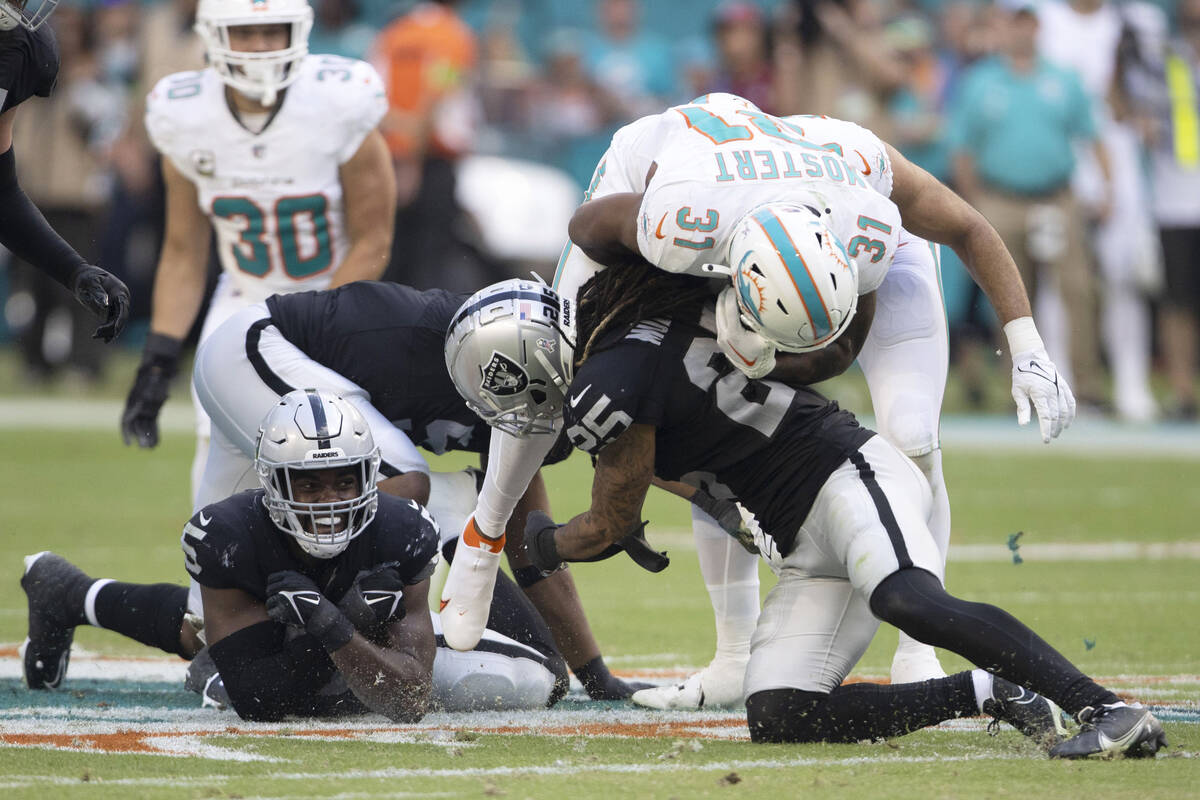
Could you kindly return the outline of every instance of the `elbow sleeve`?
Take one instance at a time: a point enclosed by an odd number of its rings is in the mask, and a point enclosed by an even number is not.
[[[285,628],[277,623],[266,621],[236,631],[212,645],[210,651],[235,710],[244,719],[255,721],[276,721],[287,715],[319,716],[323,704],[318,696],[319,690],[329,682],[336,672],[336,668],[322,646],[310,636],[303,635],[287,641]]]

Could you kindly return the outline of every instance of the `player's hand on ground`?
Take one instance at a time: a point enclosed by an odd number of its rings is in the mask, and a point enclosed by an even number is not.
[[[1023,426],[1031,420],[1030,405],[1037,416],[1043,441],[1047,443],[1071,424],[1076,414],[1076,401],[1070,388],[1043,348],[1013,355],[1013,370],[1012,395],[1017,407],[1017,421]]]
[[[776,362],[774,345],[757,333],[746,328],[742,322],[734,286],[727,286],[718,296],[716,307],[717,342],[727,359],[751,379],[763,378],[773,370]]]
[[[268,616],[281,624],[304,629],[330,651],[338,649],[352,638],[355,628],[338,607],[322,594],[310,578],[296,571],[285,570],[273,573],[268,577],[266,605]]]
[[[130,294],[126,285],[119,279],[102,268],[90,265],[85,265],[76,272],[73,284],[73,293],[78,301],[103,321],[92,336],[109,343],[122,332],[128,320],[130,312]]]
[[[630,698],[634,693],[643,689],[652,688],[653,684],[642,682],[623,680],[606,672],[606,674],[595,679],[583,682],[584,688],[591,700],[625,700]]]
[[[381,566],[373,569],[360,571],[353,584],[337,605],[346,618],[361,632],[371,631],[394,620],[402,619],[406,611],[402,601],[404,584],[399,572],[395,567]]]
[[[147,337],[142,359],[133,385],[127,398],[121,422],[122,437],[126,445],[136,442],[141,448],[153,448],[158,444],[159,436],[157,420],[161,408],[168,396],[170,382],[176,374],[182,343],[179,339],[151,332]]]

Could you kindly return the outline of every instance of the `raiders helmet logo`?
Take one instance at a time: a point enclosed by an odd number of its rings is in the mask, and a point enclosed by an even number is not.
[[[498,352],[494,351],[491,360],[483,369],[483,379],[480,385],[481,389],[498,396],[514,396],[527,388],[529,381],[527,374],[516,362]]]

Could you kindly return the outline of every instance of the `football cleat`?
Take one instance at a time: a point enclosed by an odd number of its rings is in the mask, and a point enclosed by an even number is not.
[[[231,701],[207,646],[198,651],[188,666],[185,679],[185,689],[201,694],[203,708],[211,707],[221,710],[231,707]]]
[[[909,641],[897,647],[890,670],[890,684],[914,683],[947,677],[938,660],[934,648],[917,642]]]
[[[1082,728],[1075,736],[1053,747],[1050,751],[1051,758],[1083,758],[1093,756],[1110,756],[1122,754],[1128,757],[1153,757],[1159,748],[1168,745],[1162,725],[1150,712],[1139,703],[1128,704],[1121,702],[1097,707],[1086,707],[1075,716]]]
[[[455,650],[466,651],[473,649],[482,637],[490,611],[492,597],[504,543],[504,537],[494,540],[481,537],[471,517],[459,540],[443,588],[440,601],[440,618],[444,637],[448,645]]]
[[[26,685],[31,689],[55,689],[60,685],[66,673],[75,626],[86,622],[83,609],[88,589],[94,581],[71,563],[48,550],[24,557],[24,574],[20,581],[28,600],[28,636],[20,648]]]
[[[1060,742],[1066,733],[1062,710],[1047,698],[993,674],[991,697],[983,701],[983,712],[994,717],[988,728],[990,733],[995,734],[1001,721],[1006,722],[1046,750]]]
[[[714,661],[706,668],[690,676],[681,684],[655,687],[639,690],[630,697],[636,705],[662,710],[696,710],[702,708],[735,708],[743,705],[743,685],[745,670],[745,662],[728,662],[719,664]]]

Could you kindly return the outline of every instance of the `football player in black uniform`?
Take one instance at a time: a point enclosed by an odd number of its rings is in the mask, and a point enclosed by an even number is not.
[[[1109,753],[1151,754],[1166,743],[1162,727],[1149,711],[1096,684],[1022,623],[995,606],[961,600],[947,593],[937,576],[940,558],[927,526],[932,494],[920,471],[892,445],[811,389],[747,378],[724,357],[715,339],[713,296],[706,282],[631,264],[600,272],[580,293],[576,344],[561,335],[554,348],[574,348],[574,376],[558,396],[570,442],[596,458],[591,509],[561,526],[536,511],[528,517],[524,542],[535,565],[551,571],[566,561],[593,559],[641,543],[640,512],[652,480],[680,481],[736,503],[756,547],[780,576],[759,617],[744,685],[748,722],[753,741],[850,742],[898,735],[951,718],[986,713],[1009,722],[1063,758]],[[872,638],[881,619],[923,642],[948,649],[985,668],[901,686],[840,685]],[[490,319],[485,306],[478,319],[459,317],[465,331],[451,331],[451,342],[484,337],[495,343],[523,323],[508,315]],[[534,406],[519,392],[502,396],[471,381],[459,380],[459,390],[495,405]],[[1084,724],[1079,734],[1063,742],[1059,709],[1047,697]],[[531,359],[523,352],[503,352],[520,373]],[[466,347],[462,373],[470,375],[471,348]],[[528,303],[540,303],[540,293],[530,293]]]
[[[42,215],[21,189],[17,176],[12,133],[17,106],[32,96],[48,97],[55,84],[59,63],[57,44],[49,27],[43,24],[57,4],[57,0],[0,0],[0,210],[0,243],[20,258],[38,268],[70,290],[81,303],[103,320],[94,335],[107,343],[120,334],[128,319],[130,307],[129,291],[123,282],[101,268],[90,265],[50,227]]]
[[[435,522],[418,503],[377,492],[379,453],[366,422],[350,403],[325,390],[289,392],[267,415],[261,427],[255,468],[263,486],[200,509],[184,527],[182,542],[187,569],[201,587],[205,637],[229,701],[242,718],[273,721],[287,715],[316,716],[373,711],[398,721],[416,721],[432,704],[445,708],[536,708],[558,699],[566,674],[553,674],[546,654],[495,634],[470,656],[443,647],[435,668],[436,636],[428,606],[428,580],[438,559],[439,534]],[[168,584],[145,586],[93,580],[55,554],[29,556],[22,584],[29,597],[29,635],[23,654],[26,679],[30,688],[56,688],[64,676],[74,627],[88,621],[188,658],[198,649],[183,623],[188,589]],[[207,697],[221,696],[209,685]]]
[[[466,296],[439,290],[419,291],[394,283],[360,281],[328,291],[278,295],[235,314],[208,337],[197,352],[194,379],[197,396],[212,421],[211,444],[198,495],[200,506],[247,487],[255,480],[251,467],[257,422],[279,397],[298,387],[319,386],[337,391],[364,415],[381,450],[380,491],[414,499],[427,506],[445,533],[452,568],[474,570],[478,559],[499,559],[505,551],[517,582],[548,623],[561,654],[593,699],[622,699],[641,687],[619,680],[608,671],[587,622],[569,571],[547,577],[531,566],[520,545],[525,515],[530,509],[550,507],[540,475],[517,490],[511,501],[520,501],[512,520],[513,541],[493,549],[453,548],[476,499],[476,479],[460,473],[433,473],[417,448],[439,454],[451,450],[488,454],[493,431],[467,406],[449,377],[444,358],[445,337],[452,317]],[[527,635],[497,619],[484,603],[486,626],[524,642]],[[504,577],[505,591],[513,590],[510,579]]]

